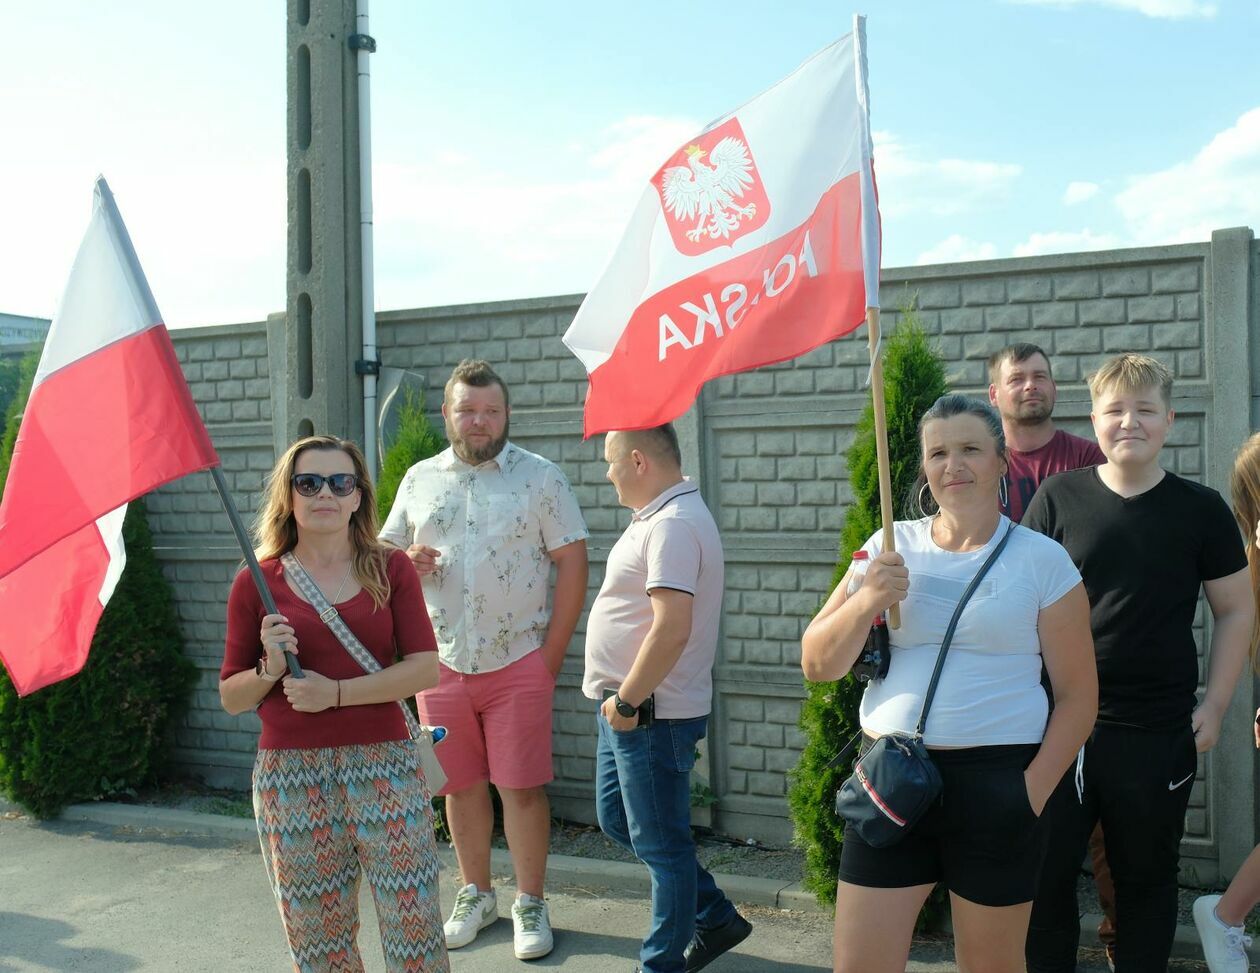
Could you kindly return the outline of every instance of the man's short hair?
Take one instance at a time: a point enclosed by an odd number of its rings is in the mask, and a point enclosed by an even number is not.
[[[999,384],[1001,367],[1008,361],[1015,364],[1021,363],[1038,354],[1042,356],[1047,363],[1047,370],[1053,380],[1049,356],[1040,346],[1029,342],[1019,342],[1007,346],[992,354],[988,361],[988,370],[991,384]]]
[[[449,402],[455,384],[460,383],[473,387],[487,387],[496,383],[502,390],[506,406],[510,406],[509,392],[505,383],[487,361],[478,359],[463,359],[455,366],[444,388],[444,401]]]
[[[680,468],[683,463],[677,433],[670,422],[656,427],[638,430],[617,432],[619,442],[625,454],[635,449],[651,457],[667,461]]]
[[[1101,396],[1109,392],[1133,393],[1146,388],[1157,387],[1165,408],[1171,410],[1173,376],[1168,367],[1153,357],[1131,353],[1124,353],[1107,360],[1088,379],[1091,399],[1096,403]]]

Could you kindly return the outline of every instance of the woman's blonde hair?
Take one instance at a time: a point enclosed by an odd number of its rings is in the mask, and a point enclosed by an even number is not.
[[[297,525],[293,513],[293,487],[291,482],[299,457],[308,450],[339,451],[351,458],[361,496],[358,508],[350,515],[349,536],[354,553],[352,567],[355,578],[363,589],[369,593],[377,610],[382,608],[390,594],[386,568],[389,549],[377,539],[378,525],[375,494],[361,450],[355,443],[332,436],[308,436],[292,444],[278,460],[265,482],[263,503],[254,524],[257,557],[260,561],[277,558],[293,549],[297,542]]]
[[[1230,487],[1235,516],[1246,539],[1246,549],[1254,598],[1260,611],[1260,552],[1257,548],[1255,531],[1260,518],[1260,433],[1256,433],[1247,439],[1238,452],[1231,475]],[[1251,648],[1251,659],[1253,668],[1260,669],[1260,619],[1252,631]]]

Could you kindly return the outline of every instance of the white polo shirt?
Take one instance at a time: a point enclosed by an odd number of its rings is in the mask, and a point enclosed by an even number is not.
[[[436,636],[441,663],[464,674],[490,672],[510,665],[541,646],[550,620],[547,605],[550,551],[589,537],[578,503],[564,474],[550,461],[508,442],[495,458],[474,466],[462,462],[450,448],[411,467],[401,483],[392,508],[379,536],[403,549],[414,542],[441,550],[436,571],[422,578],[424,598]]]
[[[603,584],[591,607],[587,623],[583,694],[592,699],[601,699],[604,689],[618,689],[628,673],[655,618],[648,593],[657,588],[677,589],[693,596],[691,635],[677,663],[655,691],[655,711],[657,718],[684,719],[707,715],[712,709],[712,671],[716,654],[724,581],[723,553],[717,526],[696,485],[686,478],[637,511],[609,554]]]

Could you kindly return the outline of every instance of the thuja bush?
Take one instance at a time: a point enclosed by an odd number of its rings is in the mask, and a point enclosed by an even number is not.
[[[834,905],[844,823],[834,812],[834,795],[851,770],[852,758],[830,769],[827,764],[859,729],[858,708],[863,686],[850,675],[834,682],[808,683],[799,723],[806,740],[798,765],[790,775],[788,798],[794,826],[794,841],[806,853],[803,883],[823,904]],[[929,341],[911,304],[901,309],[899,325],[886,342],[884,357],[886,420],[895,519],[907,519],[909,495],[919,467],[918,421],[924,412],[947,388],[943,362]],[[868,400],[846,459],[854,498],[842,525],[838,558],[828,595],[848,570],[851,556],[881,525],[873,404]]]
[[[389,446],[385,454],[376,484],[378,513],[382,524],[391,510],[399,486],[407,470],[417,462],[435,455],[446,447],[445,441],[435,430],[425,414],[419,398],[409,391],[405,395],[399,410],[399,422],[394,442]]]
[[[0,418],[7,418],[9,409],[25,379],[34,371],[37,356],[9,357],[0,356]]]
[[[128,561],[116,588],[99,621],[86,665],[78,674],[19,699],[7,673],[0,667],[0,790],[40,818],[55,816],[68,803],[128,792],[154,780],[169,753],[171,732],[186,708],[196,671],[183,654],[171,592],[155,558],[142,500],[130,504],[122,527]],[[0,490],[6,477],[34,367],[24,369],[22,387],[10,408],[0,458]]]
[[[23,409],[28,398],[40,357],[37,351],[16,360],[8,359],[4,364],[0,393],[3,397],[0,407],[0,415],[4,423],[2,436],[0,436],[0,491],[5,483],[14,447]]]
[[[383,524],[391,509],[401,482],[408,469],[416,463],[435,455],[445,448],[446,442],[435,430],[423,409],[421,398],[408,390],[399,408],[399,421],[394,441],[387,448],[378,477],[377,488],[377,505],[380,522]],[[435,815],[435,831],[439,840],[451,840],[445,813],[444,798],[434,797],[433,804]],[[406,700],[414,714],[416,710],[414,697]]]

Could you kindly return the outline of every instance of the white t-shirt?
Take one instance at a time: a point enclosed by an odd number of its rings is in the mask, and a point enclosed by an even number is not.
[[[1039,611],[1057,602],[1082,580],[1067,552],[1051,538],[1018,526],[965,607],[951,642],[925,729],[925,742],[931,746],[960,747],[1041,743],[1048,718],[1048,698],[1040,682],[1042,665],[1037,627]],[[908,597],[901,603],[901,628],[890,631],[891,659],[888,677],[868,683],[860,705],[861,725],[867,733],[914,732],[946,628],[963,593],[1011,523],[1004,515],[992,539],[982,549],[964,553],[942,550],[931,537],[931,518],[895,523],[896,551],[904,557],[910,578]],[[874,557],[883,550],[881,531],[862,547]]]
[[[655,618],[648,592],[659,587],[688,593],[693,596],[691,633],[677,663],[655,690],[655,716],[664,719],[686,719],[707,715],[712,709],[712,681],[723,595],[724,563],[719,531],[695,484],[684,479],[635,512],[630,523],[609,553],[603,584],[592,605],[586,627],[586,658],[583,692],[589,698],[600,699],[605,689],[618,689],[631,668]]]

